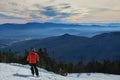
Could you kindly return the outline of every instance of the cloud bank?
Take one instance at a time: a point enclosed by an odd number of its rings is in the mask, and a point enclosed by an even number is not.
[[[120,22],[120,0],[103,0],[105,1],[99,0],[1,0],[0,3],[0,23],[7,23],[12,22],[12,23],[16,22],[20,23],[35,22],[64,22],[73,23],[90,22]]]

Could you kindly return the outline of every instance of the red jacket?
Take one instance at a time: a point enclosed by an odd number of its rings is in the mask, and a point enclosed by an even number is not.
[[[39,62],[39,58],[38,54],[33,51],[29,53],[27,57],[27,62],[28,60],[30,64],[36,64],[37,62],[38,60]]]

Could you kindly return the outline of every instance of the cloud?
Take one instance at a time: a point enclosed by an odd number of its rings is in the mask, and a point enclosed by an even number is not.
[[[47,6],[49,7],[45,7],[44,9],[45,10],[41,12],[43,16],[44,15],[48,17],[51,17],[59,19],[57,18],[64,18],[68,17],[72,15],[72,13],[68,13],[59,11],[52,6]]]
[[[68,9],[72,7],[68,4],[60,4],[61,8],[64,9]]]
[[[45,6],[44,11],[40,12],[43,14],[49,17],[53,16],[57,16],[59,14],[53,7],[49,6],[47,7],[46,8]]]
[[[71,7],[70,5],[67,5],[63,7],[63,9],[67,9]]]
[[[4,15],[5,14],[0,14],[0,18],[5,18],[10,19],[15,17]]]
[[[0,12],[0,18],[12,19],[23,19],[21,17],[17,17],[8,15],[2,14]]]
[[[69,22],[84,22],[97,21],[95,20],[102,21],[110,21],[108,20],[120,21],[120,4],[120,0],[116,0],[112,1],[106,0],[102,1],[96,0],[83,0],[85,1],[77,0],[41,0],[18,0],[3,0],[1,1],[0,2],[0,18],[1,18],[7,21],[11,19],[14,19],[18,21],[23,19],[25,21],[36,21],[43,22],[52,21]],[[3,22],[2,20],[1,22]],[[106,5],[107,4],[109,5]]]
[[[90,8],[91,12],[94,13],[99,13],[111,11],[114,12],[115,11],[116,12],[120,12],[120,10],[113,9],[109,8]]]
[[[8,2],[8,4],[13,6],[17,6],[18,4],[14,2]]]

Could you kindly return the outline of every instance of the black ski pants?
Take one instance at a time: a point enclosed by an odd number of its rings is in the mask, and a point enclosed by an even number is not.
[[[33,76],[35,73],[38,77],[39,75],[39,74],[38,70],[36,66],[36,64],[30,64],[31,68],[31,72]]]

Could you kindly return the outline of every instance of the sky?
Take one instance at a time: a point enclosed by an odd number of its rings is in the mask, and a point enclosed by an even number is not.
[[[0,0],[0,24],[5,23],[20,23],[37,22],[47,22],[64,23],[108,23],[115,22],[119,23],[120,21],[120,0]]]

